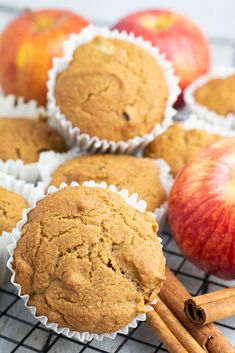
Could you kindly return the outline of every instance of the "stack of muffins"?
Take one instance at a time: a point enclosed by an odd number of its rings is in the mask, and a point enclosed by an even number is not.
[[[0,188],[0,205],[2,212],[0,223],[2,230],[8,231],[16,227],[9,236],[13,243],[8,247],[10,255],[8,266],[13,274],[11,280],[33,315],[48,327],[58,332],[81,340],[108,337],[114,338],[117,332],[127,332],[129,327],[135,327],[138,320],[144,320],[146,313],[156,299],[164,280],[165,262],[157,232],[159,223],[163,222],[167,207],[167,196],[172,183],[171,171],[174,177],[187,161],[202,148],[227,134],[202,123],[197,124],[194,117],[187,123],[172,123],[176,112],[173,107],[179,93],[178,82],[171,65],[151,44],[126,33],[88,26],[78,35],[72,35],[64,47],[64,57],[55,60],[49,75],[48,88],[48,114],[37,108],[32,111],[31,106],[19,101],[15,104],[6,104],[12,97],[1,98],[7,107],[0,122],[4,135],[0,143],[0,172],[13,175],[15,179],[22,179],[23,187],[27,187],[26,181],[42,181],[27,196],[35,201],[27,202],[10,188]],[[25,211],[22,218],[22,208],[33,207]]]

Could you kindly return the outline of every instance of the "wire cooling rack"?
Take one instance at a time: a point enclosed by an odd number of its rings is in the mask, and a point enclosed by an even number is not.
[[[7,288],[0,288],[0,353],[11,353],[15,352],[20,353],[38,352],[43,353],[73,353],[81,352],[90,353],[94,352],[111,353],[147,353],[168,352],[146,323],[140,323],[135,329],[131,329],[128,335],[118,334],[115,340],[105,339],[101,342],[95,341],[84,343],[58,335],[47,329],[36,320],[32,316],[24,306],[23,301],[19,299],[13,287],[9,285]],[[169,232],[166,230],[159,235],[163,238],[164,252],[168,265],[190,292],[195,295],[224,288],[231,284],[235,285],[235,280],[233,283],[220,280],[215,277],[210,276],[199,270],[187,261],[181,254]],[[235,345],[235,318],[230,318],[217,323],[225,336]]]
[[[115,340],[105,339],[101,342],[95,341],[84,343],[58,335],[47,329],[36,320],[32,316],[18,297],[13,287],[9,283],[8,286],[0,289],[0,353],[28,353],[32,352],[45,353],[76,353],[80,352],[91,353],[99,352],[106,353],[145,353],[168,352],[146,323],[139,323],[136,329],[131,329],[128,335],[118,334]],[[209,275],[198,269],[190,263],[183,257],[167,229],[160,234],[163,240],[164,252],[168,265],[192,295],[196,295],[228,287],[228,286],[235,285],[235,281],[224,281]],[[216,65],[235,65],[235,41],[218,38],[211,38],[213,53],[213,63]],[[233,345],[235,345],[235,317],[227,319],[216,323],[220,329]],[[0,12],[11,13],[17,13],[20,9],[0,4]]]

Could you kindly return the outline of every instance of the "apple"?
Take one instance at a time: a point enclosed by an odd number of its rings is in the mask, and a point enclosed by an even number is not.
[[[154,46],[158,46],[161,52],[165,53],[168,60],[172,61],[175,68],[176,75],[180,78],[180,87],[183,90],[194,80],[203,74],[207,73],[210,67],[210,49],[208,41],[198,26],[189,19],[182,15],[172,11],[160,9],[152,9],[131,14],[119,21],[114,27],[119,30],[125,30],[128,32],[132,32],[137,36],[141,36],[146,40],[151,41]]]
[[[225,279],[235,279],[235,138],[228,138],[220,140],[209,146],[184,166],[176,178],[169,197],[169,223],[174,239],[185,256],[195,265],[209,273]]]
[[[35,99],[41,104],[46,104],[46,84],[48,77],[48,71],[51,67],[53,57],[62,55],[62,42],[67,39],[68,34],[72,32],[78,33],[84,27],[88,25],[88,21],[79,15],[69,11],[52,9],[32,12],[28,11],[24,13],[10,23],[3,32],[0,38],[0,84],[5,94],[13,94],[24,97],[28,100]]]

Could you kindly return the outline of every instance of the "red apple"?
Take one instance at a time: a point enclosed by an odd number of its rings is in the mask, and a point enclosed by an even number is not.
[[[191,20],[180,14],[171,11],[160,9],[153,9],[135,13],[121,19],[114,27],[120,30],[125,30],[128,32],[132,32],[137,36],[141,36],[145,39],[151,41],[153,45],[158,46],[162,52],[166,53],[166,57],[173,63],[176,73],[180,79],[180,85],[182,90],[195,79],[208,71],[210,67],[210,50],[208,41],[200,29]]]
[[[26,12],[9,24],[0,37],[0,84],[6,94],[12,93],[18,96],[22,96],[28,99],[35,99],[41,104],[46,104],[46,88],[47,74],[52,65],[52,57],[62,55],[62,42],[67,39],[68,34],[72,32],[78,33],[84,27],[88,25],[88,21],[77,14],[63,10],[41,10],[43,11]]]
[[[185,256],[192,262],[200,268],[219,277],[227,279],[235,279],[235,138],[226,138],[219,141],[209,146],[185,166],[178,175],[171,191],[169,199],[169,223],[174,238]]]

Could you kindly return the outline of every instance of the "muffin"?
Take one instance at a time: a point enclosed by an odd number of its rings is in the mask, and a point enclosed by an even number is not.
[[[194,97],[197,104],[204,106],[210,110],[215,112],[221,116],[225,117],[229,114],[235,114],[235,74],[224,78],[216,78],[212,79],[205,83],[201,86],[196,89],[194,93]]]
[[[130,194],[137,192],[139,196],[139,198],[145,200],[147,203],[148,210],[153,211],[162,205],[166,198],[166,192],[161,181],[159,168],[153,160],[145,158],[144,159],[126,155],[107,155],[97,154],[95,155],[85,155],[77,157],[62,164],[53,174],[50,184],[59,187],[62,182],[69,184],[73,181],[80,183],[82,183],[87,180],[93,180],[98,183],[104,181],[109,185],[113,184],[117,186],[118,190],[127,189]]]
[[[156,159],[157,158],[163,158],[168,164],[170,166],[172,175],[175,177],[182,167],[191,159],[204,148],[208,145],[220,139],[222,136],[198,129],[194,128],[189,130],[184,128],[182,124],[178,123],[175,123],[168,128],[163,134],[155,138],[153,142],[148,145],[144,152],[144,156],[147,157]]]
[[[26,201],[22,196],[17,194],[2,187],[0,187],[0,235],[1,237],[3,231],[9,232],[16,226],[17,222],[21,219],[23,210],[24,209],[28,207],[28,205]]]
[[[77,186],[64,188],[47,196],[37,203],[36,207],[29,212],[27,222],[23,227],[21,236],[15,248],[13,267],[15,271],[15,282],[21,285],[21,295],[28,294],[29,298],[27,305],[36,307],[36,315],[42,315],[47,317],[49,321],[78,332],[107,333],[116,331],[126,326],[140,313],[146,312],[146,305],[152,302],[157,295],[163,283],[165,264],[161,246],[156,235],[157,225],[149,213],[142,213],[127,204],[119,194],[106,189],[93,187]]]
[[[62,152],[66,151],[66,146],[64,141],[60,135],[51,127],[47,123],[47,121],[43,119],[15,118],[6,118],[0,117],[0,129],[1,133],[0,146],[0,158],[2,161],[22,159],[24,163],[33,163],[38,161],[41,152],[46,151],[53,150],[57,152]]]
[[[151,131],[155,125],[163,120],[168,94],[167,84],[163,70],[154,57],[140,47],[126,41],[118,39],[112,39],[98,36],[89,42],[77,48],[69,65],[64,71],[57,75],[55,87],[55,98],[60,110],[74,126],[79,128],[81,132],[104,139],[114,141],[127,140],[137,136],[141,136]]]

